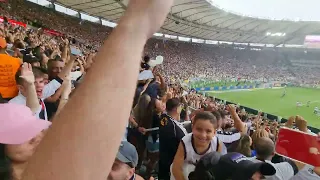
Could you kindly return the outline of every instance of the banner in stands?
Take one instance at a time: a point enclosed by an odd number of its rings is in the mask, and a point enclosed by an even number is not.
[[[9,19],[8,18],[8,22],[11,24],[16,25],[14,26],[20,25],[18,26],[26,27],[27,25],[27,24],[17,21]],[[0,16],[0,22],[2,23],[4,21],[4,17]]]
[[[59,32],[52,30],[48,29],[44,29],[44,32],[51,35],[58,36],[63,36],[63,34]]]

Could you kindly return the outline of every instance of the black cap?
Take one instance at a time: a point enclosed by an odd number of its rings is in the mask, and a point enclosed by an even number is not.
[[[188,177],[189,179],[190,180],[196,180],[200,179],[205,180],[215,180],[214,173],[212,172],[212,168],[216,166],[219,162],[221,155],[219,152],[211,152],[202,157],[198,162],[196,166],[194,171],[190,173]]]
[[[39,59],[37,57],[30,54],[25,54],[23,57],[23,62],[25,62],[30,63],[39,62]]]
[[[235,152],[229,153],[225,155],[221,155],[217,152],[213,152],[206,155],[201,158],[196,166],[195,171],[189,174],[189,180],[195,180],[199,179],[204,180],[246,180],[251,179],[254,173],[259,172],[265,176],[271,176],[276,173],[276,169],[270,164],[265,162],[261,162],[257,160],[253,161],[241,154]]]
[[[246,180],[251,179],[251,177],[255,174],[253,173],[260,172],[262,175],[267,176],[271,176],[275,174],[276,173],[276,169],[270,164],[265,162],[258,161],[258,160],[254,161],[239,153],[229,153],[225,155],[221,156],[221,157],[217,166],[219,166],[219,171],[216,171],[217,175],[219,175],[219,177],[223,177],[230,178],[233,180]]]

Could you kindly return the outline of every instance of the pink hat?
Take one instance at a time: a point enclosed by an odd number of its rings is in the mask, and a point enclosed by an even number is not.
[[[43,130],[48,128],[51,124],[51,122],[43,120],[38,119],[34,116],[33,116],[32,112],[29,108],[24,105],[14,104],[8,103],[10,104],[0,104],[0,143],[5,144],[20,144],[24,143],[28,141],[34,137]]]

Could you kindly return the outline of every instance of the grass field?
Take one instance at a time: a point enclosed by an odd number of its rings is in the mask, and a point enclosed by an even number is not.
[[[281,98],[283,92],[283,88],[277,89],[254,89],[249,91],[217,92],[207,92],[212,96],[219,98],[235,103],[249,107],[259,110],[260,109],[264,112],[271,114],[280,116],[284,118],[287,118],[292,115],[300,115],[304,117],[308,121],[308,125],[316,128],[320,129],[320,116],[314,115],[313,111],[315,107],[320,107],[320,89],[298,88],[293,87],[291,88],[287,88],[285,97]],[[296,106],[297,101],[301,102],[304,106],[297,108]],[[310,108],[306,106],[307,101],[311,101]]]

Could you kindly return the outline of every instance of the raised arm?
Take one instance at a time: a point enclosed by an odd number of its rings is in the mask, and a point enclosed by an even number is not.
[[[30,108],[33,113],[35,113],[39,110],[40,104],[39,105],[39,100],[36,93],[35,84],[34,86],[35,79],[34,75],[32,71],[32,67],[31,64],[25,63],[24,62],[21,68],[21,76],[19,77],[23,78],[24,82],[27,86],[26,91],[26,106]]]
[[[60,100],[56,114],[56,115],[60,113],[60,112],[64,107],[67,102],[68,102],[69,96],[72,90],[72,88],[71,79],[69,75],[65,80],[63,86],[59,89],[62,89],[61,97]]]
[[[246,131],[247,129],[245,123],[243,123],[236,112],[236,107],[235,109],[234,105],[230,104],[228,106],[228,111],[230,112],[231,116],[234,121],[234,126],[239,132],[244,134],[248,132]]]
[[[73,65],[73,64],[75,60],[75,58],[71,58],[71,60],[67,62],[67,63],[60,73],[57,75],[62,79],[63,79],[71,72]]]
[[[131,107],[138,74],[140,58],[143,48],[148,38],[159,29],[171,7],[173,0],[131,0],[124,16],[101,48],[95,60],[83,83],[75,93],[73,97],[61,112],[55,118],[52,126],[38,148],[25,171],[25,176],[22,180],[86,180],[90,179],[99,180],[105,180],[109,173],[117,152],[124,133]],[[117,119],[117,124],[113,121]]]
[[[185,156],[184,148],[182,142],[180,142],[179,146],[175,155],[172,166],[172,174],[176,180],[184,180],[183,167]]]

